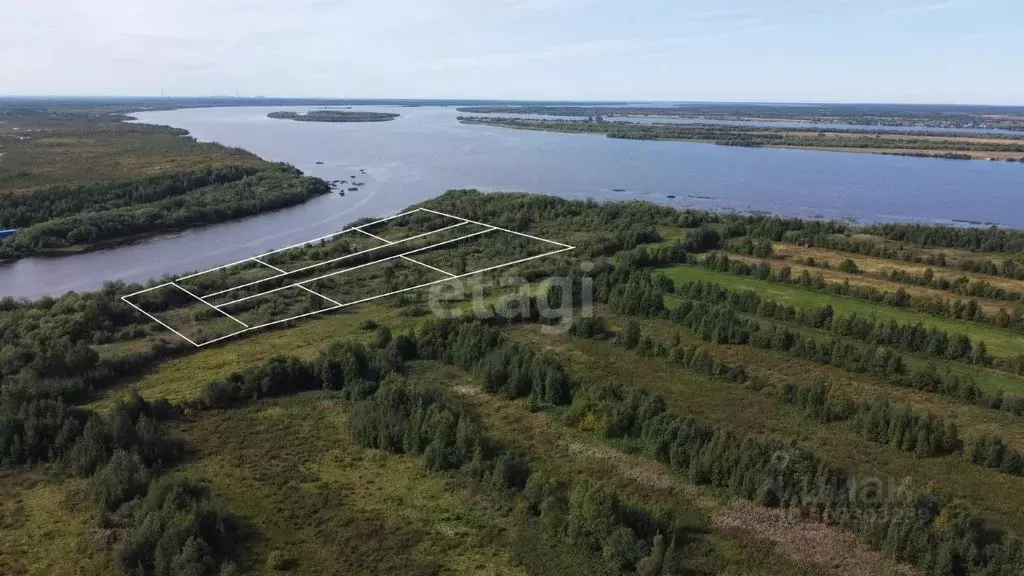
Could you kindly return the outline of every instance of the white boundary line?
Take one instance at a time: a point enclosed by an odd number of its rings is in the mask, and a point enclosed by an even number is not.
[[[197,347],[201,347],[202,345],[196,343],[173,328],[128,300],[128,296],[122,296],[121,299],[126,303],[151,319],[185,340]]]
[[[396,243],[394,242],[375,235],[360,228],[357,229],[357,231],[363,234],[375,239],[383,242],[389,245]]]
[[[416,260],[407,256],[403,255],[402,258],[408,261],[430,269],[448,276],[454,278],[456,275],[444,270]]]
[[[355,231],[363,227],[367,227],[386,222],[420,211],[420,209],[415,209],[356,227],[349,228],[324,236],[261,254],[256,255],[255,258],[260,258],[317,242]],[[235,262],[192,274],[184,277],[178,278],[177,281],[181,281],[244,263],[252,258],[247,258]]]
[[[250,331],[299,319],[339,309],[344,306],[336,306],[322,310],[308,313],[289,318],[268,323],[248,328],[198,344],[195,345],[200,348]]]
[[[170,284],[209,307],[219,312],[225,316],[236,322],[244,327],[248,328],[248,325],[215,306],[174,282]]]
[[[575,248],[572,246],[554,241],[541,238],[512,230],[491,225],[460,217],[440,212],[425,208],[421,208],[421,210],[448,217],[483,226],[489,227],[516,235],[543,242],[553,244],[567,248]]]
[[[371,297],[310,313],[251,327],[198,344],[197,347],[202,347],[251,331],[339,309],[360,304],[410,291],[427,287],[502,268],[576,249],[570,246],[561,249],[503,264],[473,271],[468,273],[423,284]]]
[[[480,235],[489,233],[495,230],[493,228],[468,235],[412,250],[405,253],[366,263],[299,282],[277,288],[234,300],[217,306],[224,307],[244,301],[273,293],[290,288],[314,282],[363,268],[379,264],[404,257],[409,254],[413,254],[435,248]]]
[[[167,282],[162,284],[157,285],[126,295],[122,296],[122,298],[129,298],[137,295],[155,290],[169,286],[175,283],[173,282]]]
[[[330,302],[336,306],[340,307],[343,305],[336,301],[315,291],[314,291],[307,287],[300,284],[298,287],[310,293]]]
[[[407,292],[523,263],[575,249],[570,245],[495,226],[426,208],[418,208],[403,213],[262,254],[184,277],[123,296],[122,300],[146,316],[198,348],[236,336],[243,333]],[[412,259],[408,255],[432,249],[458,241],[481,235],[497,230],[561,247],[557,250],[457,275]],[[342,274],[361,268],[397,259],[401,258],[449,276],[442,279],[344,304],[338,302],[306,287],[305,284]],[[245,327],[241,330],[198,344],[154,316],[128,300],[131,296],[172,285]],[[404,253],[271,290],[216,306],[211,304],[204,299],[349,258],[390,246],[456,228],[468,223],[483,226],[485,230],[432,245],[412,250]],[[249,326],[219,308],[289,288],[301,288],[335,305],[329,308],[255,326]],[[262,257],[307,245],[355,231],[357,231],[387,244],[288,272],[261,261]],[[200,297],[175,283],[243,263],[253,261],[282,272],[275,276]],[[361,229],[416,213],[423,211],[460,221],[457,224],[422,234],[392,242]]]
[[[281,273],[286,273],[286,271],[282,269],[267,263],[255,257],[250,259],[266,267],[268,267]]]
[[[378,246],[369,249],[310,265],[278,275],[273,276],[205,295],[204,297],[209,298],[272,280],[282,278],[286,276],[331,264],[364,254],[376,251],[411,240],[417,239],[449,230],[465,225],[465,221],[448,227],[414,236],[407,238],[395,243]]]

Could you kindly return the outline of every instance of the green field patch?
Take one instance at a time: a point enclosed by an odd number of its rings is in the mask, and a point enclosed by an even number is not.
[[[76,479],[65,480],[49,477],[38,470],[26,469],[0,470],[0,574],[43,576],[59,574],[76,574],[86,576],[113,574],[109,556],[96,542],[104,537],[103,532],[96,529],[97,512],[87,498],[84,481]]]
[[[243,573],[262,573],[272,551],[291,560],[295,574],[375,575],[380,574],[523,574],[502,545],[507,517],[500,508],[490,506],[452,475],[426,473],[416,459],[364,449],[350,440],[344,404],[336,393],[316,392],[262,403],[235,410],[206,413],[179,428],[179,433],[196,452],[196,458],[177,472],[210,487],[213,496],[239,517],[254,533],[237,557]]]
[[[841,466],[852,474],[863,477],[891,478],[898,483],[907,478],[916,488],[930,483],[945,494],[973,502],[995,525],[1017,530],[1024,528],[1024,518],[1018,512],[1024,504],[1024,495],[1017,488],[1020,478],[976,466],[961,455],[930,458],[919,458],[883,445],[866,442],[845,423],[819,424],[807,418],[797,410],[778,403],[773,390],[752,391],[746,387],[705,376],[671,365],[662,358],[644,357],[605,341],[579,340],[557,335],[545,335],[532,325],[513,327],[509,333],[514,340],[536,347],[556,356],[575,377],[590,381],[638,388],[664,396],[668,405],[683,416],[692,416],[702,422],[733,428],[747,434],[764,434],[797,439],[831,463]]]
[[[293,355],[308,360],[335,341],[368,339],[375,333],[360,328],[366,322],[386,322],[394,331],[407,330],[419,322],[418,318],[405,316],[394,310],[383,308],[370,303],[314,317],[293,327],[280,330],[269,329],[252,332],[231,340],[224,346],[205,347],[185,356],[161,362],[156,369],[135,381],[124,386],[105,390],[100,398],[85,407],[97,411],[103,410],[116,399],[125,397],[133,390],[148,400],[165,397],[175,403],[197,398],[206,384],[265,361],[277,355]]]
[[[920,354],[914,354],[903,352],[902,355],[908,367],[914,370],[919,370],[925,368],[930,364],[934,365],[942,372],[948,372],[962,376],[970,376],[983,391],[989,394],[993,394],[1002,391],[1012,395],[1024,395],[1024,377],[1001,371],[963,363],[943,358],[936,358]],[[787,322],[771,321],[752,315],[743,315],[762,323],[784,325],[790,329],[811,337],[834,337],[830,332],[795,323]]]
[[[688,330],[668,320],[648,319],[643,322],[643,333],[666,346],[670,346],[675,336],[679,335],[681,344],[698,346],[708,351],[715,360],[732,366],[743,364],[749,375],[761,377],[777,390],[789,383],[807,384],[819,382],[832,386],[842,394],[861,401],[888,400],[898,405],[906,405],[921,413],[935,414],[956,423],[963,437],[969,440],[984,434],[995,434],[1018,450],[1024,451],[1024,421],[1008,412],[989,409],[930,392],[896,386],[872,375],[844,371],[831,365],[821,364],[791,356],[780,356],[778,352],[742,345],[723,345],[703,341]],[[606,321],[609,328],[617,333],[624,331],[630,319],[601,308],[599,313]],[[818,336],[826,333],[800,326],[791,326],[807,335]],[[912,356],[905,356],[909,365],[920,360]],[[943,365],[939,365],[940,372],[946,369]]]
[[[686,265],[679,265],[658,270],[676,282],[693,281],[708,281],[718,283],[730,288],[752,290],[764,297],[801,308],[832,306],[838,314],[847,315],[856,314],[881,320],[894,320],[900,323],[914,323],[921,322],[924,326],[944,330],[952,334],[959,333],[967,334],[974,340],[984,341],[991,355],[1005,357],[1014,356],[1024,351],[1024,336],[977,323],[933,316],[911,310],[896,308],[857,299],[831,295],[782,284],[767,282],[750,277],[734,275]]]

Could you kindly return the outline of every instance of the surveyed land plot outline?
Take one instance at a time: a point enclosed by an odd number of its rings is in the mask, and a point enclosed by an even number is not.
[[[122,300],[147,317],[196,347],[203,347],[256,330],[321,314],[471,276],[484,273],[573,250],[574,246],[512,230],[425,208],[419,208],[350,228],[186,276],[122,296]],[[458,274],[417,260],[414,256],[472,238],[497,232],[507,233],[553,246],[550,251]],[[397,260],[407,262],[442,275],[441,279],[348,302],[341,303],[312,289],[308,285],[321,280],[339,277],[358,270]],[[130,300],[144,293],[167,288],[178,290],[197,302],[210,308],[241,326],[237,331],[200,342],[195,341]],[[224,308],[252,299],[290,289],[299,289],[319,298],[330,306],[322,309],[256,325],[249,325],[228,313]],[[345,235],[362,235],[378,241],[380,245],[288,271],[265,262],[269,256],[297,248],[309,247]],[[282,280],[358,257],[370,257],[383,249],[393,249],[416,240],[429,241],[431,236],[455,230],[473,224],[481,230],[383,257],[379,259],[267,289],[219,304],[211,302],[213,298],[244,289],[257,289],[262,284]],[[180,284],[186,281],[247,263],[255,263],[275,272],[274,275],[208,294],[199,295]],[[454,220],[453,224],[431,231],[396,240],[389,240],[366,230],[416,213],[426,213]]]

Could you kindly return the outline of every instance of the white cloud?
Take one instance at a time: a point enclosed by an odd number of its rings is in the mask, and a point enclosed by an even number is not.
[[[570,44],[556,45],[534,50],[506,53],[495,53],[461,57],[442,58],[434,60],[428,65],[428,69],[437,71],[470,68],[479,68],[516,65],[535,60],[558,59],[566,59],[605,54],[616,54],[620,55],[631,52],[652,50],[708,40],[714,40],[731,36],[757,34],[774,28],[766,25],[755,28],[737,30],[714,34],[699,34],[659,39],[636,38],[600,40]]]
[[[174,95],[242,93],[263,95],[620,98],[628,96],[688,99],[693,94],[773,94],[773,90],[804,90],[809,100],[827,88],[878,82],[868,71],[893,69],[896,55],[925,53],[934,61],[934,49],[951,36],[993,29],[988,13],[1000,13],[1007,23],[1022,19],[1018,0],[590,0],[107,0],[0,0],[0,93],[157,94],[163,89]],[[881,37],[908,45],[887,53],[869,39]],[[975,58],[1011,53],[977,42]],[[864,77],[849,81],[841,74],[850,68],[863,70]],[[896,36],[882,27],[896,19],[903,27]],[[959,16],[977,15],[975,29],[960,21]],[[1000,76],[1010,92],[1020,82]],[[903,82],[906,76],[893,73],[887,83]],[[947,18],[946,30],[930,24]]]

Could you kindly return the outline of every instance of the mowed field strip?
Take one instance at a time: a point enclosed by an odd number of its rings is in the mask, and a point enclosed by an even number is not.
[[[832,306],[837,313],[843,315],[857,314],[864,317],[873,317],[880,320],[914,324],[919,322],[926,327],[932,327],[952,333],[962,333],[985,342],[990,353],[998,356],[1011,357],[1021,352],[1021,337],[1016,333],[993,326],[962,320],[934,316],[908,309],[891,307],[854,298],[822,293],[789,285],[769,282],[750,277],[730,274],[687,265],[677,265],[659,269],[661,273],[678,283],[697,280],[717,283],[732,289],[755,291],[762,296],[787,305],[793,305],[799,308]]]
[[[127,304],[195,346],[203,347],[247,332],[519,264],[575,249],[570,245],[424,208],[420,208],[183,277],[122,296]],[[495,243],[496,234],[504,237]]]

